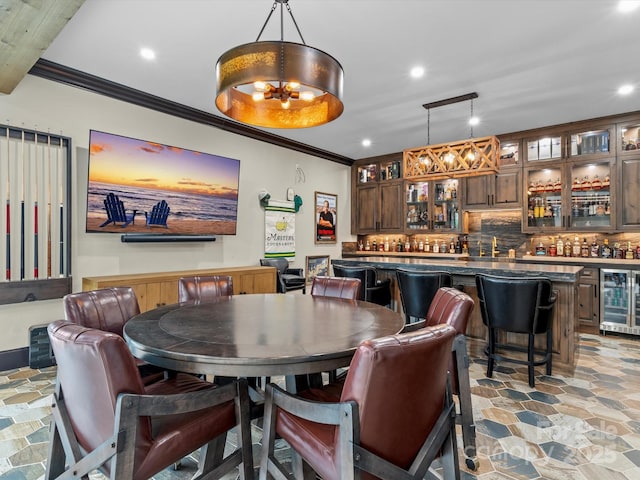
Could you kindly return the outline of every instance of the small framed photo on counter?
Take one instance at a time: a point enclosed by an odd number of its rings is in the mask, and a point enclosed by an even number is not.
[[[315,192],[315,207],[314,211],[315,217],[315,243],[336,243],[337,215],[337,194],[332,194],[319,192]]]
[[[328,276],[330,272],[330,257],[326,255],[322,255],[320,256],[306,256],[305,268],[306,278],[306,283],[311,284],[316,276]]]

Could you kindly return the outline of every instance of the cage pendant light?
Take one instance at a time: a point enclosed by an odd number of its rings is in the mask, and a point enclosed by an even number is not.
[[[328,54],[305,43],[287,0],[275,0],[256,41],[235,47],[222,54],[216,64],[217,95],[215,102],[218,109],[225,115],[240,122],[261,127],[278,128],[305,128],[325,124],[339,117],[343,111],[342,95],[343,87],[343,71],[339,62]],[[278,4],[280,8],[280,41],[259,41],[262,34]],[[290,15],[302,42],[298,43],[284,41],[284,6]]]
[[[403,150],[404,170],[404,178],[425,178],[434,179],[457,178],[494,174],[498,172],[499,142],[496,136],[473,138],[473,99],[478,97],[476,91],[468,94],[463,95],[422,105],[428,112],[427,145],[420,147]],[[430,144],[430,109],[470,100],[470,139],[433,145]]]

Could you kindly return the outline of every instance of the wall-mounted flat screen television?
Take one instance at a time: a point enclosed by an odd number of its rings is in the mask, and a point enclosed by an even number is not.
[[[163,234],[169,237],[178,236],[189,236],[236,235],[240,161],[225,157],[99,131],[91,130],[90,134],[87,200],[86,233],[100,232],[126,234]]]

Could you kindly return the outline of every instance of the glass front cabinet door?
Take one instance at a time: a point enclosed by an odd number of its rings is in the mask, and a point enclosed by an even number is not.
[[[458,193],[459,185],[459,179],[446,179],[433,181],[414,181],[406,182],[406,233],[411,234],[415,233],[428,232],[444,233],[461,231],[461,213]]]
[[[600,160],[596,161],[567,162],[559,166],[544,168],[529,167],[525,169],[525,174],[527,189],[527,207],[524,231],[530,232],[549,231],[610,231],[615,225],[615,209],[613,205],[614,196],[613,192],[614,184],[610,181],[613,170],[612,160]]]

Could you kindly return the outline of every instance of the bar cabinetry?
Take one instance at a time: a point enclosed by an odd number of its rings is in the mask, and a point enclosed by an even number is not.
[[[437,233],[459,233],[463,231],[462,213],[458,194],[460,183],[459,179],[446,179],[444,180],[422,181],[405,181],[405,188],[406,205],[405,212],[406,218],[405,233],[412,234],[436,232]]]
[[[618,230],[625,231],[633,230],[637,232],[640,228],[640,118],[634,121],[619,123],[617,127],[619,141],[618,162],[620,185],[620,191],[618,197],[618,220],[617,224]]]
[[[615,184],[611,179],[615,171],[614,159],[602,159],[593,161],[565,161],[525,168],[524,173],[527,186],[526,197],[527,207],[523,221],[523,231],[535,233],[542,231],[611,231],[616,226],[614,198]]]
[[[500,138],[500,156],[498,162],[500,172],[493,174],[469,177],[462,179],[463,196],[463,209],[468,210],[494,208],[498,209],[519,208],[522,204],[522,163],[520,159],[521,139],[506,139]]]
[[[352,187],[351,230],[353,234],[386,233],[402,233],[404,228],[402,215],[403,205],[403,182],[401,178],[401,166],[402,154],[392,154],[358,161],[352,169]]]
[[[578,287],[579,319],[580,331],[583,332],[597,334],[599,329],[599,283],[598,268],[584,268],[580,273],[579,283]]]
[[[267,293],[276,293],[276,269],[272,267],[232,267],[182,271],[134,274],[107,276],[84,277],[82,283],[83,291],[93,290],[101,288],[126,286],[134,289],[142,312],[164,305],[178,302],[178,279],[187,276],[228,275],[233,279],[234,294]]]

